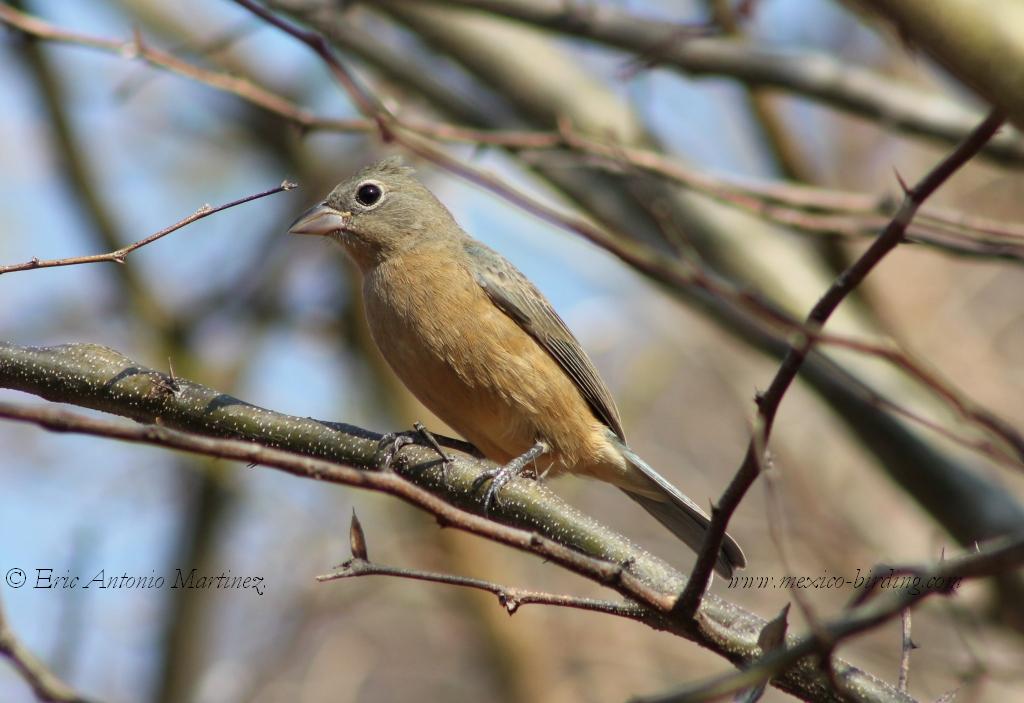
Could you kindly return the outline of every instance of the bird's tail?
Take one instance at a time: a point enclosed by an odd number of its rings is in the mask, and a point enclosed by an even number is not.
[[[628,486],[619,485],[624,492],[664,526],[696,552],[700,550],[711,519],[700,507],[655,471],[623,443],[620,448],[625,459],[637,471],[630,477],[637,479]],[[747,564],[739,544],[726,533],[716,562],[715,571],[725,578],[730,578],[735,568],[742,568]]]

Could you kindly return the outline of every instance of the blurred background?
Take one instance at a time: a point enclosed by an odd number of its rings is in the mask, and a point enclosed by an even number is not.
[[[53,574],[172,576],[176,570],[263,577],[265,591],[0,589],[9,624],[23,643],[80,692],[105,701],[619,701],[731,669],[727,662],[689,643],[631,622],[578,611],[529,606],[510,618],[487,594],[379,577],[318,584],[313,578],[348,557],[347,522],[357,510],[375,561],[492,579],[514,586],[607,597],[598,587],[526,556],[449,530],[393,499],[228,463],[0,422],[0,569],[53,569]],[[380,432],[407,428],[416,420],[446,430],[402,389],[368,341],[353,269],[331,242],[286,237],[287,223],[360,166],[401,150],[364,131],[306,130],[247,101],[116,52],[30,39],[6,26],[0,30],[0,264],[110,251],[196,211],[295,180],[301,188],[219,213],[130,255],[126,262],[13,273],[0,277],[0,339],[21,345],[92,342],[280,412],[348,422]],[[279,0],[266,5],[331,37],[347,66],[402,120],[553,133],[560,118],[587,135],[662,152],[697,171],[747,182],[782,179],[892,199],[901,196],[893,168],[911,183],[951,149],[951,142],[793,90],[745,84],[721,67],[689,74],[636,52],[502,17],[433,3],[345,3]],[[863,574],[878,563],[924,562],[1024,523],[1021,471],[946,436],[997,443],[891,364],[832,348],[811,383],[798,383],[785,398],[772,441],[773,469],[753,489],[729,528],[746,549],[751,576]],[[406,155],[467,231],[502,252],[544,291],[588,350],[615,394],[632,447],[700,503],[718,496],[739,464],[749,435],[754,392],[770,382],[783,333],[697,290],[668,290],[581,238],[515,207],[485,188]],[[799,318],[866,241],[772,223],[646,174],[560,149],[530,150],[446,142],[447,152],[555,208],[588,218],[629,243],[669,260],[697,261]],[[1024,285],[1019,256],[973,254],[911,245],[892,253],[828,327],[863,339],[892,340],[980,406],[1018,427],[1024,424]],[[359,114],[312,51],[229,1],[34,0],[17,6],[68,31],[161,49],[196,66],[245,78],[319,116],[354,120]],[[657,20],[713,28],[714,39],[784,58],[818,57],[930,98],[915,105],[938,118],[963,115],[968,125],[985,111],[957,84],[869,21],[830,0],[764,0],[754,3],[618,0],[585,4]],[[970,584],[953,599],[933,598],[914,612],[909,693],[928,701],[956,689],[958,701],[1001,701],[1024,689],[1020,573],[994,583]],[[1021,219],[1023,149],[1017,148],[970,163],[934,200],[945,209],[1012,223]],[[671,535],[609,487],[567,477],[553,484],[558,493],[681,568],[692,564]],[[895,681],[900,648],[898,621],[841,646],[838,653],[881,678]],[[729,589],[719,579],[715,592],[767,618],[793,597],[781,590]],[[800,594],[821,618],[836,615],[854,592],[809,590]],[[15,669],[0,662],[0,699],[33,700]],[[42,402],[4,389],[2,400]],[[807,623],[794,608],[791,632]],[[929,430],[907,412],[945,429]]]

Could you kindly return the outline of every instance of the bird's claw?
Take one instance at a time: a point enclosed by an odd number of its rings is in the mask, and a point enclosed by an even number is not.
[[[523,454],[511,460],[504,466],[481,473],[473,482],[471,489],[475,492],[485,481],[490,480],[491,484],[484,496],[484,514],[488,516],[491,505],[497,502],[497,493],[510,481],[523,473],[536,459],[550,450],[550,446],[544,440],[538,440],[532,447]],[[534,467],[535,475],[539,475]]]
[[[377,447],[377,453],[380,457],[379,466],[381,471],[388,471],[399,451],[405,446],[415,443],[413,436],[414,432],[390,432],[382,436]]]
[[[453,460],[448,454],[444,452],[437,440],[429,430],[421,422],[415,422],[413,431],[391,432],[384,435],[378,443],[377,454],[381,455],[380,467],[383,472],[389,470],[394,460],[401,449],[407,445],[417,443],[418,438],[425,440],[427,445],[435,450],[441,459],[442,465],[442,477],[446,482],[448,469]]]
[[[498,493],[502,488],[521,473],[520,469],[506,465],[498,468],[485,471],[475,478],[472,485],[472,491],[476,492],[487,480],[491,482],[484,496],[483,506],[485,515],[488,515],[492,505],[498,502]]]

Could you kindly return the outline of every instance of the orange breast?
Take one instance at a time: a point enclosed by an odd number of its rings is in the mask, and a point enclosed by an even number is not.
[[[607,444],[604,425],[595,417],[570,378],[554,359],[528,334],[493,304],[455,252],[434,250],[410,252],[380,264],[366,274],[363,287],[365,307],[372,334],[385,359],[408,388],[420,401],[494,461],[504,463],[528,450],[538,438],[549,442],[553,451],[546,461],[538,462],[540,470],[584,472],[608,480],[602,473],[618,470],[621,460]]]

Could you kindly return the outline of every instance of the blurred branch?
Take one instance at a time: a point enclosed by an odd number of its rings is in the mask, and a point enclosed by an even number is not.
[[[1024,92],[1020,89],[1024,81],[1024,7],[1015,0],[990,0],[982,7],[970,0],[901,0],[897,2],[878,0],[848,0],[875,13],[893,24],[900,40],[909,47],[922,49],[956,77],[975,91],[987,102],[1006,113],[1011,123],[1024,130]]]
[[[20,642],[8,624],[2,607],[0,607],[0,656],[6,657],[33,691],[38,700],[55,703],[89,703],[89,700],[79,694],[54,674]]]
[[[205,205],[192,214],[161,230],[129,245],[107,253],[58,259],[42,260],[35,258],[20,264],[0,266],[0,275],[16,271],[102,262],[115,262],[123,265],[128,254],[194,222],[216,213],[265,197],[296,188],[297,184],[285,180],[277,187],[224,204],[214,207]]]
[[[933,566],[902,569],[908,579],[904,588],[896,588],[847,610],[845,614],[827,623],[821,623],[820,631],[767,654],[752,665],[740,671],[713,678],[703,683],[667,694],[639,699],[643,703],[691,703],[714,700],[764,681],[788,669],[796,661],[813,654],[830,652],[842,641],[893,619],[929,596],[938,593],[947,594],[955,592],[963,580],[1004,573],[1019,568],[1024,562],[1024,535],[1015,535],[995,540],[978,552],[942,561]],[[844,694],[850,698],[854,697],[851,680],[844,680]]]
[[[62,29],[31,15],[19,11],[0,2],[0,20],[26,34],[44,40],[87,47],[113,53],[130,60],[140,59],[151,65],[234,95],[274,113],[284,115],[301,127],[308,127],[316,121],[320,128],[351,129],[350,122],[342,120],[317,120],[309,113],[299,108],[289,101],[267,90],[247,79],[235,77],[222,72],[206,69],[183,60],[170,53],[152,47],[145,43],[141,35],[137,33],[129,40],[108,39]]]
[[[730,518],[759,474],[777,411],[785,394],[798,374],[804,361],[814,344],[813,338],[805,338],[790,347],[768,389],[757,397],[758,420],[757,428],[748,445],[745,456],[733,479],[712,511],[712,518],[700,554],[677,606],[682,613],[689,616],[697,612],[701,596],[706,589]],[[805,326],[811,328],[822,328],[841,303],[866,277],[883,258],[900,244],[907,228],[922,203],[926,200],[961,167],[975,156],[1005,122],[1002,112],[994,111],[952,152],[923,177],[914,188],[907,190],[903,203],[891,222],[870,247],[845,271],[840,275],[809,313]]]
[[[492,464],[460,455],[444,472],[432,447],[405,446],[394,465],[395,473],[376,472],[378,435],[355,427],[274,413],[178,377],[172,387],[168,376],[138,364],[112,350],[84,344],[47,348],[26,348],[0,343],[0,387],[7,387],[156,424],[131,425],[83,416],[54,408],[29,408],[8,404],[0,404],[0,416],[38,424],[56,431],[73,431],[157,445],[274,467],[299,476],[389,493],[436,515],[442,523],[537,555],[612,588],[644,608],[643,623],[681,635],[740,664],[749,664],[761,655],[757,640],[765,621],[713,595],[704,596],[697,620],[681,619],[669,612],[685,580],[679,572],[568,505],[536,481],[518,480],[511,482],[490,514],[507,525],[483,518],[483,497],[472,485],[477,474]],[[813,659],[803,660],[775,680],[775,686],[809,700],[840,700],[833,695],[822,696],[826,680]],[[838,660],[834,668],[867,701],[908,701],[896,689]]]
[[[893,208],[889,197],[807,186],[786,180],[761,183],[726,178],[701,172],[656,151],[596,139],[583,134],[567,121],[556,131],[478,129],[450,123],[384,116],[377,119],[338,119],[321,117],[248,80],[194,65],[144,43],[139,33],[129,41],[101,38],[64,30],[0,3],[0,20],[38,38],[104,50],[129,59],[141,58],[154,67],[168,70],[205,85],[229,93],[297,125],[300,129],[353,133],[377,133],[385,121],[389,134],[399,130],[437,141],[499,147],[525,152],[524,158],[529,160],[531,151],[567,150],[595,158],[594,164],[614,172],[627,166],[654,174],[725,204],[804,233],[852,237],[873,236],[886,222]],[[937,208],[925,208],[918,220],[908,230],[907,239],[958,255],[1024,261],[1024,226]],[[372,105],[374,98],[362,98],[365,105]],[[364,89],[358,88],[358,95],[369,95]]]
[[[952,143],[964,138],[983,115],[940,94],[898,82],[877,73],[821,53],[753,47],[730,39],[680,37],[680,26],[663,19],[646,19],[606,4],[567,3],[562,0],[431,0],[432,4],[451,5],[490,12],[569,35],[581,37],[638,54],[652,65],[667,65],[692,76],[728,76],[752,86],[776,88],[825,103],[830,106],[871,119],[906,133],[936,138]],[[1006,134],[992,141],[983,152],[990,158],[1007,163],[1021,163],[1024,158],[1024,139],[1018,134]],[[933,11],[928,0],[916,2],[923,17]],[[970,8],[970,0],[946,0]],[[407,4],[406,0],[386,0],[386,4]],[[993,18],[992,27],[1002,26]]]
[[[65,95],[60,76],[53,71],[48,58],[31,33],[20,36],[20,54],[28,68],[33,86],[36,90],[45,109],[42,120],[49,125],[57,157],[62,161],[58,169],[81,211],[89,232],[101,250],[116,250],[124,244],[114,217],[104,199],[86,150],[76,134],[74,125],[65,107]],[[167,325],[167,312],[161,302],[132,268],[118,266],[114,280],[121,286],[123,295],[118,297],[136,309],[140,316],[158,326]],[[0,20],[11,14],[23,14],[0,2]]]

